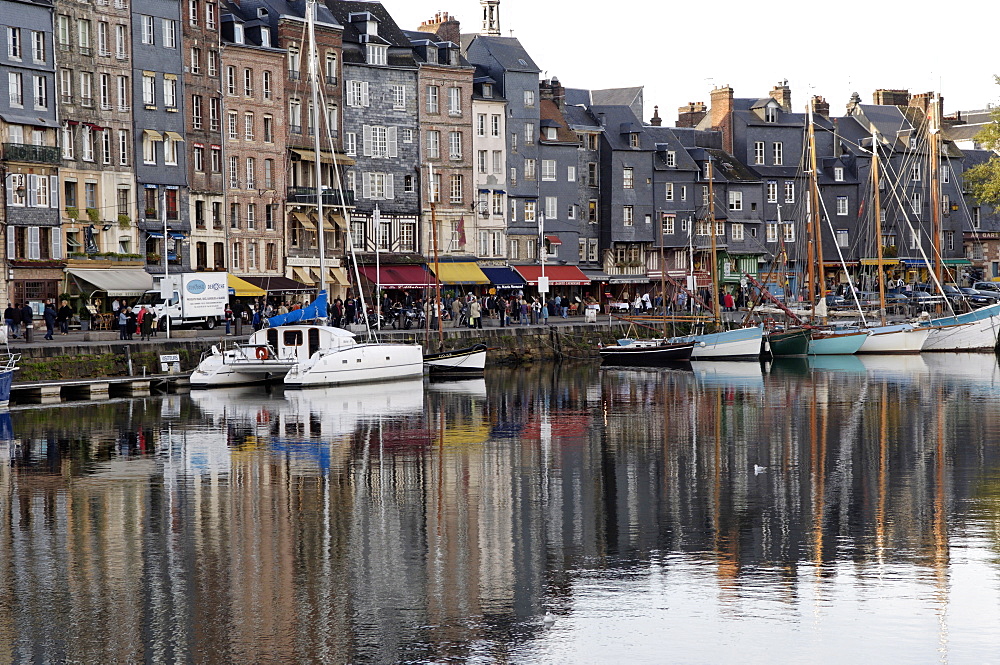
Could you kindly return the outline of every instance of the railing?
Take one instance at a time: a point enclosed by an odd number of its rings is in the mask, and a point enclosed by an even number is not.
[[[15,161],[58,165],[61,161],[60,150],[58,147],[50,146],[41,146],[17,143],[3,143],[4,155],[4,159],[10,161]]]
[[[300,72],[296,70],[288,70],[288,76],[289,80],[295,81],[300,80]]]
[[[337,83],[337,77],[328,75],[325,78],[326,83],[330,85],[336,85]]]
[[[322,201],[323,205],[332,206],[354,206],[355,202],[355,194],[353,190],[324,188],[322,194]],[[289,203],[312,204],[317,204],[316,188],[312,187],[295,187],[287,189],[287,199]]]
[[[302,126],[300,125],[290,124],[289,127],[289,131],[294,134],[301,134],[302,132]]]

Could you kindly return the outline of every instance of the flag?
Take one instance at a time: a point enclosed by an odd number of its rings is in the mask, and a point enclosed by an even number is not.
[[[458,236],[458,241],[460,245],[466,245],[465,225],[464,216],[459,219],[457,228]]]

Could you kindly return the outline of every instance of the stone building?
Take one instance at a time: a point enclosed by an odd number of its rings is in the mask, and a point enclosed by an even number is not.
[[[223,144],[227,219],[225,229],[229,252],[229,268],[232,273],[244,276],[280,276],[284,274],[284,233],[283,204],[287,181],[285,165],[287,129],[284,88],[280,83],[284,70],[286,51],[272,46],[272,27],[258,17],[263,7],[251,14],[234,3],[222,18]],[[199,245],[196,254],[201,256],[202,249]]]
[[[506,100],[500,93],[495,80],[486,73],[484,69],[477,67],[474,77],[472,101],[473,132],[472,147],[475,163],[475,232],[478,239],[476,253],[482,265],[502,266],[506,264],[507,250],[506,225],[508,207],[506,201]]]
[[[222,114],[222,47],[220,41],[220,26],[227,9],[214,0],[194,0],[186,4],[182,23],[184,71],[186,140],[184,146],[187,157],[187,176],[189,187],[188,213],[191,227],[190,248],[192,252],[190,263],[195,270],[227,270],[230,264],[227,254],[224,223]]]
[[[52,37],[52,3],[45,0],[4,0],[0,4],[4,25],[0,37],[5,43],[0,55],[3,59],[5,94],[0,94],[0,139],[3,149],[0,163],[5,179],[3,214],[6,237],[6,265],[0,280],[7,285],[7,298],[12,301],[35,302],[58,295],[63,275],[61,259],[65,253],[59,226],[60,201],[58,175],[60,153],[57,143],[57,101],[54,83],[54,53]]]

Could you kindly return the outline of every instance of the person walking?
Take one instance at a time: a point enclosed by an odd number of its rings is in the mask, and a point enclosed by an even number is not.
[[[469,307],[469,328],[475,328],[482,329],[482,306],[478,299],[473,295]]]
[[[13,338],[16,337],[16,331],[14,325],[14,307],[9,301],[4,313],[5,324],[7,327],[9,336]]]
[[[124,311],[126,318],[126,340],[133,340],[137,327],[137,318],[136,314],[131,307],[124,307]]]
[[[144,306],[139,313],[139,322],[140,336],[141,340],[147,340],[151,339],[153,327],[154,315],[150,309]],[[231,310],[227,307],[227,317],[226,321],[228,330],[231,316]]]
[[[21,307],[20,314],[20,321],[24,328],[24,338],[26,342],[31,341],[29,329],[33,328],[33,311],[30,304],[26,303]]]
[[[452,313],[453,327],[460,327],[461,323],[462,302],[461,298],[455,297],[452,303]]]
[[[44,339],[49,340],[53,340],[53,334],[55,329],[55,325],[57,317],[57,313],[50,300],[45,300],[43,313],[43,317],[46,328],[46,332]]]
[[[119,308],[117,316],[120,336],[120,340],[127,340],[127,327],[128,319],[126,313],[124,309]]]
[[[62,300],[61,305],[57,312],[57,322],[59,326],[60,335],[68,335],[69,324],[73,315],[73,310],[69,305],[67,300]]]
[[[20,303],[15,303],[11,316],[11,337],[15,339],[19,337],[22,318],[22,307]]]

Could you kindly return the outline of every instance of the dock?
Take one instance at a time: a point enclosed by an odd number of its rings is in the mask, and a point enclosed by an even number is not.
[[[118,397],[128,397],[147,396],[155,392],[182,392],[188,390],[190,385],[189,373],[176,373],[141,376],[28,382],[15,383],[11,389],[11,402],[18,404],[49,404],[63,401],[78,400],[100,400]]]

